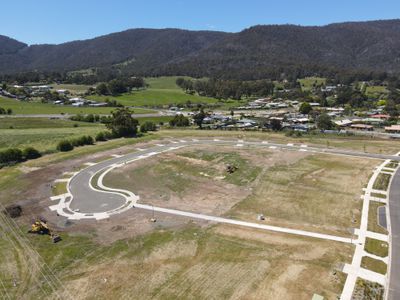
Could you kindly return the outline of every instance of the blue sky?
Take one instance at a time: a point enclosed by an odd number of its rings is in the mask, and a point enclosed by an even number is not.
[[[58,43],[78,39],[85,39],[130,28],[179,28],[195,30],[216,30],[236,32],[256,24],[279,24],[322,25],[334,22],[400,18],[400,0],[394,0],[337,0],[333,1],[313,0],[229,0],[150,0],[139,1],[131,0],[38,0],[3,0],[1,4],[0,33],[30,44],[45,43]]]

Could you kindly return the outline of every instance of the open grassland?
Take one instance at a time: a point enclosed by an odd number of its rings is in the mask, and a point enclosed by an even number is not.
[[[38,102],[32,102],[22,101],[0,97],[0,107],[7,109],[9,108],[13,110],[13,114],[38,115],[51,114],[109,114],[116,108],[110,107],[78,107],[50,104]],[[155,111],[151,110],[138,108],[135,108],[133,111],[138,114],[145,113],[151,113]]]
[[[120,240],[108,245],[95,243],[91,235],[63,234],[63,241],[53,245],[47,236],[27,236],[34,249],[68,290],[73,299],[114,298],[130,298],[134,295],[140,295],[140,299],[229,299],[310,299],[315,292],[329,299],[336,299],[342,288],[344,277],[339,271],[334,270],[340,262],[350,262],[351,246],[336,243],[254,231],[224,226],[204,228],[187,225],[181,229],[171,230],[159,229],[133,238]],[[20,249],[6,261],[2,261],[1,279],[14,297],[40,298],[60,296],[65,297],[60,285],[56,285],[57,291],[52,292],[37,269],[31,267],[32,262],[23,256],[24,250]],[[9,244],[1,242],[0,247],[1,254],[10,254],[13,250]],[[11,287],[14,279],[18,282],[17,287]],[[28,286],[22,286],[23,282],[29,282]]]
[[[155,89],[174,89],[178,90],[182,89],[180,87],[176,85],[176,80],[179,78],[192,79],[191,77],[183,76],[162,76],[160,77],[147,77],[146,76],[145,81],[149,86],[150,88]]]
[[[89,96],[88,99],[89,99],[101,102],[105,101],[105,99],[115,99],[120,103],[126,106],[160,107],[182,104],[190,103],[213,104],[217,103],[219,101],[213,98],[187,94],[180,90],[174,89],[157,89],[149,88],[144,90],[135,91],[117,96]]]
[[[0,149],[3,149],[11,147],[23,148],[29,146],[31,146],[42,152],[52,152],[56,150],[57,143],[62,140],[79,137],[83,135],[90,135],[93,137],[99,132],[105,130],[104,125],[99,125],[97,126],[93,126],[73,127],[69,128],[65,127],[57,128],[45,128],[23,129],[0,129]]]
[[[301,89],[304,91],[310,91],[314,86],[325,85],[326,81],[326,78],[316,77],[306,77],[308,78],[298,79],[298,81],[301,85]]]
[[[84,127],[98,127],[100,124],[93,123],[72,121],[67,119],[55,119],[45,118],[17,117],[19,118],[11,117],[6,117],[4,118],[0,118],[0,129],[26,129],[49,128],[61,128]]]
[[[4,118],[0,118],[0,150],[11,147],[16,147],[21,148],[31,146],[43,152],[50,152],[55,151],[57,143],[61,140],[78,137],[84,135],[90,135],[94,138],[98,132],[106,130],[105,125],[100,123],[77,122],[66,119],[32,118],[21,118],[8,117]],[[137,118],[140,124],[147,121],[151,121],[157,124],[162,123],[167,124],[172,117],[164,116],[158,117],[149,117]]]

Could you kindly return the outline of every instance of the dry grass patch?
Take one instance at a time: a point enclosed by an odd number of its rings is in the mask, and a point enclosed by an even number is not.
[[[337,264],[351,261],[352,246],[320,240],[305,239],[298,237],[220,225],[206,229],[191,227],[177,231],[159,231],[131,240],[116,242],[113,246],[97,250],[86,259],[69,267],[65,273],[64,279],[77,299],[112,298],[124,298],[139,294],[141,299],[297,299],[310,299],[314,293],[322,294],[328,299],[335,299],[340,293],[345,279],[336,269]]]
[[[322,155],[308,156],[290,165],[280,165],[266,170],[259,179],[259,183],[255,188],[253,193],[234,207],[230,213],[237,218],[255,221],[257,214],[261,213],[268,217],[267,221],[273,224],[292,227],[302,227],[317,231],[326,231],[341,234],[348,234],[348,228],[357,227],[359,223],[361,204],[359,198],[360,192],[375,164],[373,161],[354,158],[348,158],[344,161],[341,157]]]

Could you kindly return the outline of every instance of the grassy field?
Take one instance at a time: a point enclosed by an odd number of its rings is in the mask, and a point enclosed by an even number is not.
[[[24,114],[28,115],[39,114],[108,114],[116,108],[108,107],[76,107],[59,105],[49,104],[37,102],[27,102],[11,99],[0,97],[0,107],[7,109],[11,108],[14,114]],[[152,113],[155,111],[151,110],[138,108],[135,108],[133,112],[138,114],[145,113]]]
[[[55,151],[57,144],[61,139],[78,137],[84,135],[91,135],[93,138],[100,131],[106,130],[104,124],[98,123],[78,122],[65,119],[33,118],[20,118],[9,117],[0,119],[0,150],[10,147],[16,147],[23,148],[28,146],[32,146],[43,152],[50,152]],[[159,117],[149,117],[137,118],[140,124],[149,121],[159,124],[160,122],[167,124],[172,117],[165,116]]]
[[[300,81],[301,89],[304,91],[310,91],[313,87],[314,83],[316,85],[325,85],[326,81],[326,78],[316,77],[306,77],[308,78],[298,79],[299,83]]]
[[[150,88],[148,89],[139,91],[135,91],[131,93],[127,93],[122,95],[110,97],[111,96],[89,96],[88,98],[92,100],[100,101],[101,102],[108,98],[117,100],[120,103],[126,106],[133,106],[156,107],[161,107],[171,105],[185,104],[189,102],[194,103],[210,104],[214,104],[218,102],[218,100],[213,98],[205,97],[201,97],[197,95],[191,95],[187,94],[180,90],[176,89],[156,89]]]
[[[159,77],[146,77],[144,81],[148,84],[151,89],[179,89],[181,88],[176,85],[176,80],[181,77],[187,79],[191,79],[190,77],[184,76],[163,76]]]
[[[2,118],[0,121],[0,149],[11,147],[23,148],[29,146],[34,147],[40,151],[45,152],[51,152],[56,150],[56,146],[59,141],[66,138],[78,137],[84,135],[89,135],[94,136],[99,132],[106,129],[103,124],[82,122],[78,122],[67,120],[60,120],[44,118]]]
[[[67,119],[55,119],[45,118],[39,117],[41,118],[21,117],[16,118],[14,117],[9,117],[5,118],[0,118],[0,129],[26,129],[49,128],[71,128],[75,126],[82,127],[99,127],[99,124],[93,123],[72,121]]]
[[[98,101],[103,101],[107,98],[111,99],[115,99],[120,103],[126,106],[162,107],[166,107],[172,105],[185,104],[189,102],[193,103],[210,104],[214,104],[218,103],[223,107],[226,108],[237,105],[238,101],[225,101],[220,103],[218,99],[187,94],[179,87],[175,83],[177,76],[167,77],[147,78],[145,79],[149,86],[147,89],[124,94],[117,96],[89,96],[90,99]]]

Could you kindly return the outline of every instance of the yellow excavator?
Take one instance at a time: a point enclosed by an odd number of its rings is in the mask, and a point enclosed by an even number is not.
[[[52,239],[53,243],[57,243],[57,242],[61,241],[61,237],[57,234],[53,233],[50,229],[46,221],[44,220],[39,219],[35,221],[34,221],[32,225],[31,226],[31,230],[28,231],[28,233],[38,234],[45,235],[50,235],[51,239]]]

